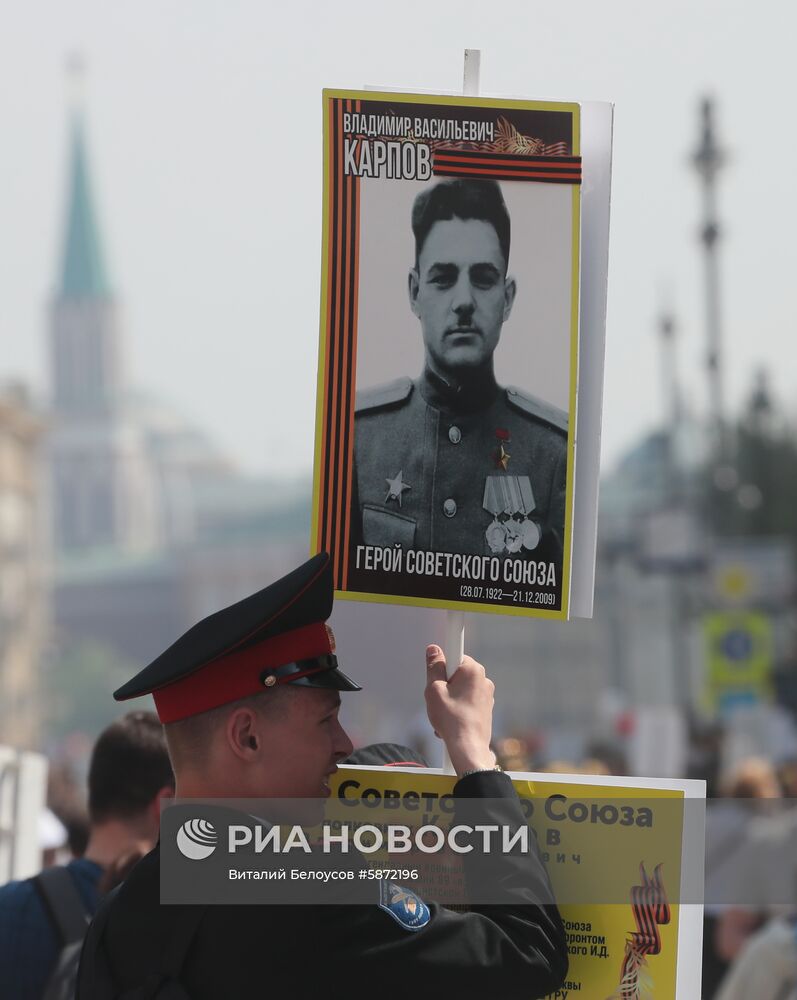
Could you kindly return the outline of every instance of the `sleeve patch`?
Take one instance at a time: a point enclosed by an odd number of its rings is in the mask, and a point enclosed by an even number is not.
[[[429,907],[414,893],[389,880],[380,880],[380,896],[379,907],[389,914],[402,928],[408,931],[418,931],[427,925],[431,918]]]

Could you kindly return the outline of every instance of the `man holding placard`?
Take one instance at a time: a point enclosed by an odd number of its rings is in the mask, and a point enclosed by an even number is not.
[[[189,996],[193,1000],[252,995],[379,997],[438,997],[445,988],[459,998],[493,996],[527,998],[544,996],[560,987],[568,968],[564,927],[553,900],[547,875],[538,853],[496,855],[498,881],[506,887],[507,904],[457,913],[429,901],[389,878],[355,883],[357,905],[222,905],[217,898],[171,906],[160,903],[174,851],[166,821],[160,846],[143,859],[91,928],[81,964],[79,998],[126,995],[142,997]],[[339,763],[353,746],[338,720],[341,693],[360,690],[338,667],[333,636],[325,623],[332,609],[332,572],[324,552],[265,589],[200,622],[114,695],[120,700],[152,693],[166,733],[177,781],[176,796],[183,800],[263,799],[325,801]],[[467,656],[448,680],[442,650],[432,645],[427,650],[426,702],[430,722],[445,742],[459,778],[453,792],[455,815],[482,803],[515,828],[526,824],[510,778],[500,772],[490,747],[494,687],[481,665]],[[180,846],[181,826],[176,845],[188,859],[193,892],[219,843],[205,841]],[[257,903],[276,897],[249,895],[244,902]]]

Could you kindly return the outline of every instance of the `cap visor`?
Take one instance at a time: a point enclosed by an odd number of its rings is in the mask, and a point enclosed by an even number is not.
[[[342,691],[357,691],[362,690],[361,686],[352,681],[348,676],[338,669],[332,669],[296,679],[288,682],[293,686],[305,686],[315,688],[323,688]]]

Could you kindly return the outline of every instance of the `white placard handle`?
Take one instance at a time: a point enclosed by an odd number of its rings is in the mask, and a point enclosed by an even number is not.
[[[481,50],[477,49],[465,49],[464,58],[463,96],[478,96],[479,92]]]
[[[447,676],[451,676],[460,664],[464,654],[464,612],[448,610],[446,617],[446,631],[443,649],[446,660]],[[481,51],[477,49],[464,49],[463,96],[477,96],[479,92]],[[447,750],[444,745],[442,768],[444,773],[451,774],[455,773]]]
[[[446,671],[448,678],[455,672],[462,660],[464,653],[464,612],[448,610],[446,616],[445,638],[443,649],[446,661]],[[442,771],[447,774],[454,774],[455,770],[451,762],[447,749],[444,744],[443,751]]]

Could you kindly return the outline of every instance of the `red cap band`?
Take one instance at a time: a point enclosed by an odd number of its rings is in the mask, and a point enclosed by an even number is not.
[[[328,630],[323,622],[317,622],[270,638],[260,643],[210,662],[193,673],[152,692],[160,721],[164,724],[186,718],[265,690],[260,676],[264,670],[277,668],[289,662],[329,655],[332,651]],[[297,674],[277,679],[277,684],[290,682]]]

